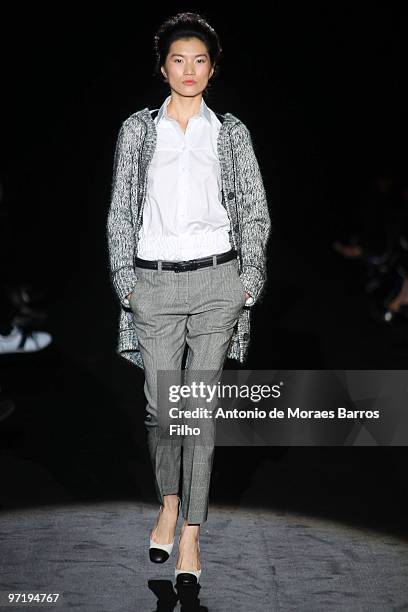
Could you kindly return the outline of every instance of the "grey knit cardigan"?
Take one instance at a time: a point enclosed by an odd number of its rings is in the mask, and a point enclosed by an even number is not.
[[[234,329],[226,356],[242,363],[246,360],[250,339],[250,316],[252,307],[262,299],[265,291],[266,275],[267,245],[271,229],[271,222],[264,185],[249,130],[244,123],[229,112],[222,114],[216,113],[221,123],[218,135],[217,146],[221,170],[222,190],[222,204],[226,209],[231,225],[229,236],[231,246],[237,250],[240,277],[244,287],[254,298],[253,304],[243,307]],[[120,303],[119,330],[116,352],[140,368],[144,368],[134,324],[132,311],[126,302],[126,297],[134,288],[138,279],[134,269],[134,257],[137,253],[138,241],[146,195],[148,168],[154,152],[157,140],[157,133],[154,121],[158,109],[151,110],[147,107],[134,113],[123,121],[118,134],[114,158],[110,205],[106,228],[109,257],[110,279]]]

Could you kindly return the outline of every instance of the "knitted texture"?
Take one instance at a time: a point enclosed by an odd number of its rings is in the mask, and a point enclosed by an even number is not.
[[[250,316],[252,307],[263,299],[266,283],[267,244],[271,231],[271,222],[265,189],[250,133],[246,125],[231,113],[217,114],[221,121],[218,136],[217,147],[221,170],[222,190],[222,203],[226,210],[231,223],[229,237],[231,246],[238,251],[240,277],[245,289],[254,297],[254,302],[243,308],[233,332],[227,353],[228,357],[243,363],[247,356],[251,332]],[[109,271],[112,284],[120,304],[119,326],[117,353],[139,367],[144,369],[133,320],[133,312],[125,301],[137,283],[133,262],[136,255],[146,194],[149,165],[152,159],[157,141],[156,126],[151,115],[152,111],[148,107],[134,113],[123,122],[119,130],[114,157],[110,205],[106,228],[109,258]]]

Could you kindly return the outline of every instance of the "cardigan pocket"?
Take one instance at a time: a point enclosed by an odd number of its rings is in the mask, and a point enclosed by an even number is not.
[[[140,298],[141,290],[140,292],[142,285],[143,287],[143,277],[138,271],[138,279],[130,296],[129,301],[129,302],[132,312],[134,312],[135,308],[137,305]]]
[[[236,277],[240,287],[242,291],[242,298],[245,305],[245,303],[247,298],[246,295],[246,290],[240,276],[238,260],[234,260],[234,266],[233,266]]]

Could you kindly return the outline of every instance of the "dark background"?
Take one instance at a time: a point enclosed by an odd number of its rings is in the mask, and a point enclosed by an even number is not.
[[[110,286],[105,231],[116,137],[122,120],[145,106],[157,109],[169,92],[153,78],[152,34],[164,18],[181,10],[202,11],[219,33],[224,52],[220,73],[206,104],[218,112],[232,112],[250,128],[268,194],[273,226],[268,265],[270,282],[266,300],[255,310],[248,368],[337,369],[407,369],[408,328],[383,327],[369,318],[361,266],[343,260],[330,248],[339,224],[351,214],[366,179],[387,164],[406,180],[407,94],[406,89],[407,21],[395,4],[318,3],[295,4],[271,2],[268,10],[256,4],[207,10],[207,5],[110,6],[88,15],[67,5],[56,12],[16,8],[3,23],[2,49],[1,180],[14,231],[8,266],[10,278],[29,280],[47,291],[49,317],[44,328],[53,334],[54,344],[42,354],[0,359],[2,389],[15,400],[16,412],[0,425],[4,485],[2,507],[69,499],[120,497],[155,498],[144,439],[142,372],[115,355],[118,306]],[[236,503],[258,465],[271,465],[271,487],[253,493],[254,503],[290,506],[403,530],[406,448],[264,448],[217,448],[211,499]],[[289,460],[296,488],[279,478],[279,463]],[[231,460],[241,462],[232,476],[228,468]]]

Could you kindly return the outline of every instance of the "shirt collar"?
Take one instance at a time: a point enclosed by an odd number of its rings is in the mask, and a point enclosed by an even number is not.
[[[211,114],[209,108],[202,97],[198,115],[204,118],[211,124]],[[157,124],[163,117],[166,118],[168,117],[167,112],[167,107],[171,99],[171,95],[169,95],[164,101],[159,110],[157,117]]]

